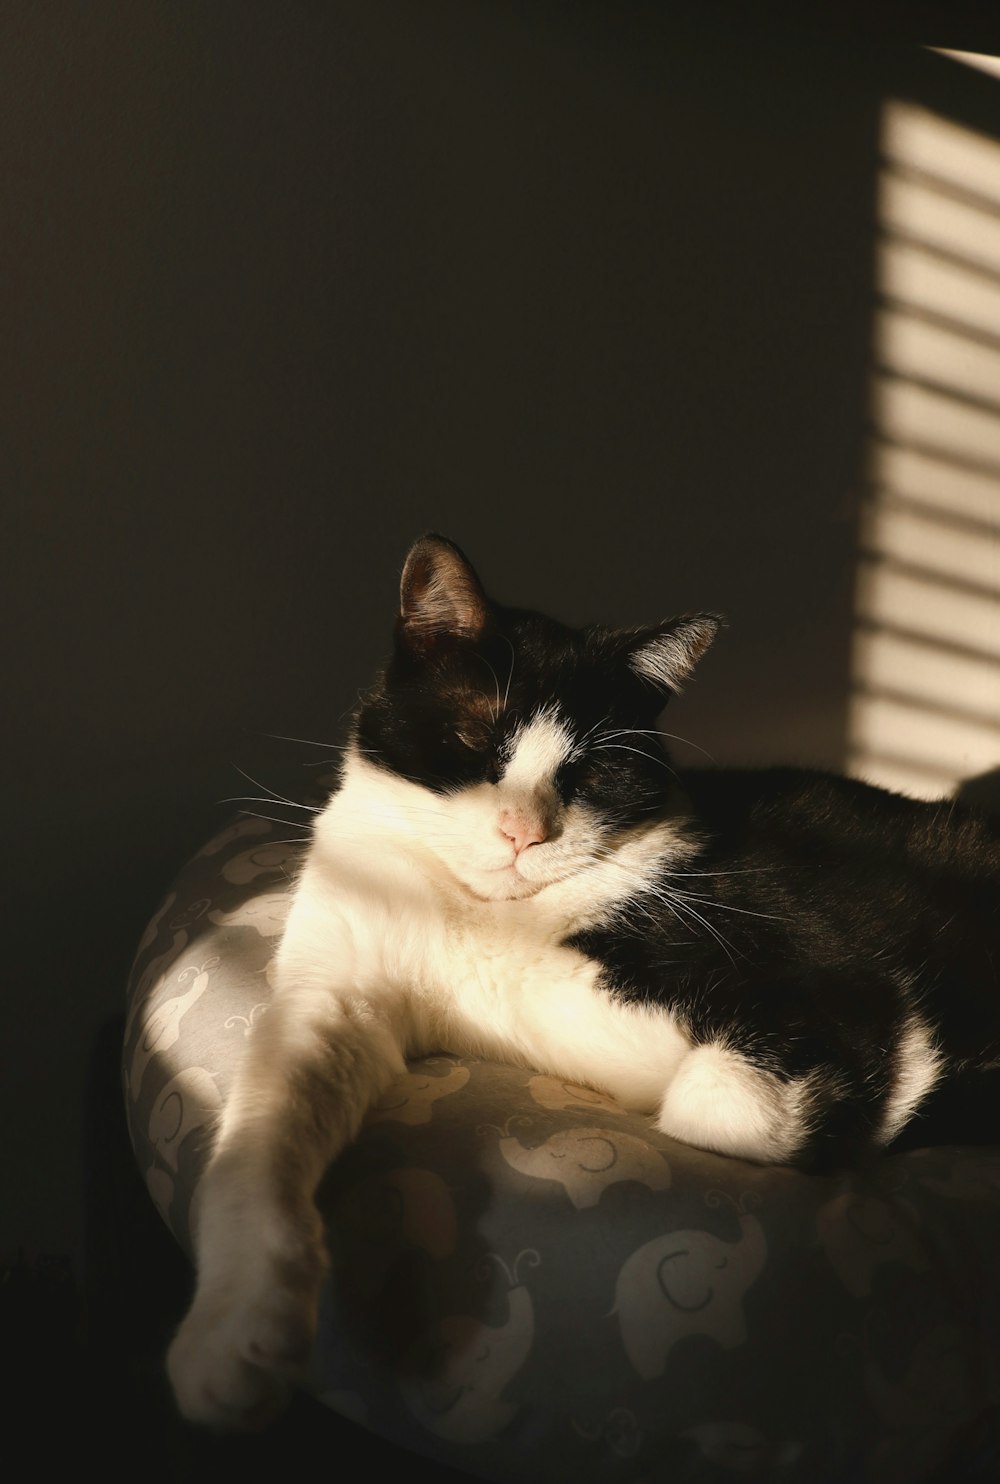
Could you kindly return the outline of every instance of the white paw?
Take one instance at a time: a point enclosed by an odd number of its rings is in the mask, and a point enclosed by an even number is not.
[[[167,1353],[167,1371],[180,1412],[190,1421],[222,1429],[254,1429],[265,1426],[285,1407],[292,1388],[305,1369],[315,1332],[315,1304],[302,1295],[276,1285],[250,1299],[198,1296]]]
[[[693,1047],[682,1060],[661,1104],[657,1124],[662,1131],[690,1145],[730,1156],[766,1163],[785,1163],[803,1143],[807,1131],[802,1118],[803,1087],[797,1082],[782,1082],[775,1076],[752,1065],[745,1057],[716,1043]]]

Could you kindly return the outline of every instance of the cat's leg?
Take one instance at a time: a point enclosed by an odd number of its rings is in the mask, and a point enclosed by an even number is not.
[[[729,1027],[687,1049],[665,1091],[657,1120],[661,1130],[693,1146],[764,1163],[794,1163],[816,1167],[853,1160],[887,1144],[909,1120],[943,1074],[945,1064],[930,1026],[917,1013],[894,978],[877,972],[816,973],[806,979],[772,977],[762,984],[747,982],[745,996],[730,1005]]]
[[[816,1078],[783,1078],[754,1064],[748,1057],[719,1042],[693,1046],[684,1056],[665,1093],[656,1119],[659,1129],[682,1142],[725,1155],[766,1163],[787,1163],[797,1157],[810,1137]]]
[[[193,1303],[168,1352],[167,1369],[180,1411],[190,1420],[222,1427],[255,1427],[267,1421],[282,1405],[308,1357],[315,1331],[317,1300],[326,1268],[324,1233],[313,1195],[330,1161],[357,1135],[364,1113],[405,1066],[399,1024],[388,1006],[368,998],[291,991],[278,994],[252,1034],[207,1167],[197,1191],[195,1213],[196,1290]]]

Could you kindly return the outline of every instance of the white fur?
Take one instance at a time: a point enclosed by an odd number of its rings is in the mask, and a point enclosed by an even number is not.
[[[361,1119],[413,1054],[439,1049],[492,1057],[607,1092],[632,1108],[659,1115],[660,1126],[692,1142],[764,1159],[785,1158],[792,1150],[780,1131],[795,1121],[795,1094],[780,1095],[773,1080],[717,1048],[692,1049],[686,1031],[667,1011],[624,1002],[603,988],[595,962],[565,943],[572,933],[608,920],[670,860],[681,863],[696,847],[681,827],[660,821],[611,836],[584,807],[562,805],[555,787],[555,771],[571,752],[572,736],[554,712],[532,718],[516,735],[500,780],[444,796],[432,793],[349,753],[341,786],[318,819],[276,958],[275,993],[270,1010],[254,1029],[198,1196],[196,1238],[198,1281],[195,1301],[169,1352],[168,1366],[181,1411],[190,1418],[220,1424],[257,1422],[277,1407],[313,1333],[324,1249],[313,1193],[325,1167],[357,1134]],[[544,839],[518,851],[499,823],[512,810],[544,821]]]
[[[665,1092],[657,1126],[680,1141],[727,1155],[784,1164],[798,1152],[809,1129],[804,1116],[809,1090],[809,1078],[783,1082],[772,1074],[752,1065],[745,1057],[719,1042],[691,1048]]]
[[[684,620],[675,629],[655,635],[631,655],[629,663],[635,673],[657,685],[677,692],[690,675],[698,658],[710,644],[717,630],[717,623],[706,616]]]
[[[515,731],[509,750],[509,760],[503,770],[503,785],[508,788],[523,788],[530,792],[537,788],[551,786],[559,767],[572,756],[576,749],[572,732],[554,709],[548,708],[539,712]]]
[[[450,801],[450,811],[437,801],[416,815],[416,787],[389,780],[395,806],[382,817],[392,836],[359,838],[353,833],[356,807],[370,820],[367,797],[384,786],[369,764],[351,763],[347,783],[317,824],[317,849],[302,878],[280,954],[288,979],[316,978],[316,964],[335,964],[354,992],[396,1006],[397,1019],[407,1022],[410,1054],[443,1045],[497,1056],[601,1086],[634,1105],[652,1110],[687,1041],[668,1016],[618,1004],[599,987],[597,965],[560,941],[575,931],[601,920],[669,848],[671,832],[668,826],[651,827],[622,844],[620,859],[587,858],[592,834],[583,811],[564,810],[564,830],[557,841],[536,846],[498,871],[494,862],[502,848],[491,839],[485,787]],[[347,857],[339,849],[345,826],[353,845]],[[495,791],[494,811],[505,795],[502,781]]]
[[[569,733],[549,716],[526,726],[498,785],[484,784],[443,799],[352,756],[341,788],[317,822],[314,848],[298,887],[279,959],[285,982],[330,990],[318,981],[336,963],[336,979],[352,992],[395,1007],[396,1022],[407,1024],[408,1054],[443,1046],[492,1054],[603,1087],[634,1106],[654,1108],[687,1040],[667,1015],[618,1004],[598,986],[598,966],[562,941],[573,933],[608,918],[671,853],[683,859],[692,849],[674,826],[660,822],[619,837],[609,855],[592,817],[580,806],[561,807],[551,783],[570,745]],[[496,825],[503,811],[524,798],[544,800],[558,834],[517,856]]]
[[[944,1072],[944,1059],[935,1044],[933,1036],[926,1024],[913,1014],[899,1040],[898,1052],[899,1060],[895,1086],[886,1106],[881,1133],[881,1142],[887,1144],[900,1132]]]

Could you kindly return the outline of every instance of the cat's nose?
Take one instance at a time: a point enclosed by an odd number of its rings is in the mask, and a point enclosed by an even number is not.
[[[498,824],[501,833],[514,845],[515,853],[519,855],[523,850],[532,845],[542,843],[547,839],[547,832],[544,825],[538,818],[506,809],[499,815]]]

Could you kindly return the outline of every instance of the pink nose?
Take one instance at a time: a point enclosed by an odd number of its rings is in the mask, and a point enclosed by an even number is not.
[[[498,825],[501,832],[514,846],[515,853],[519,854],[529,846],[544,842],[547,837],[546,830],[537,819],[530,819],[520,813],[505,811],[499,816]]]

